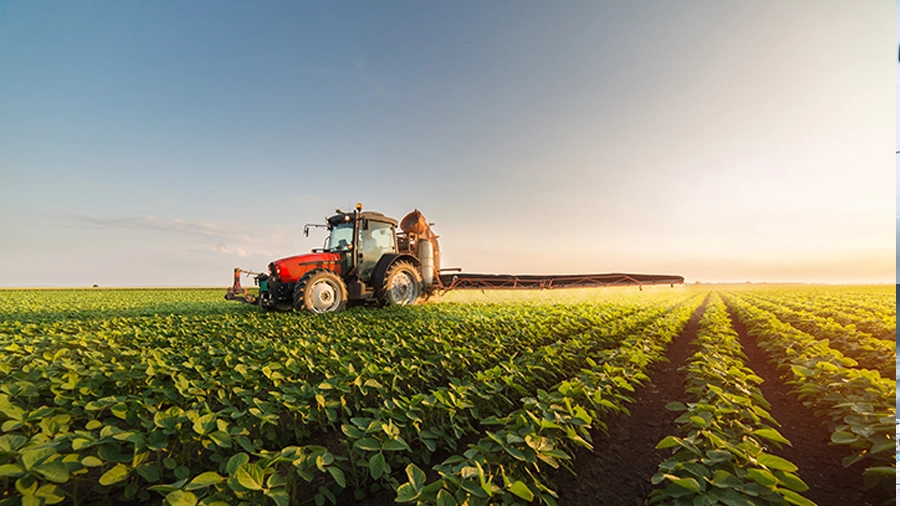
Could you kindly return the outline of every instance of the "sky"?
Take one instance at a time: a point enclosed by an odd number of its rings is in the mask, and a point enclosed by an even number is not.
[[[898,78],[897,4],[887,1],[617,2],[338,2],[50,2],[0,2],[0,286],[227,286],[234,266],[262,271],[271,260],[322,247],[322,231],[303,237],[303,226],[359,203],[398,219],[419,208],[440,236],[443,266],[483,273],[658,273],[683,275],[688,282],[766,282],[894,283],[896,268],[896,202]]]

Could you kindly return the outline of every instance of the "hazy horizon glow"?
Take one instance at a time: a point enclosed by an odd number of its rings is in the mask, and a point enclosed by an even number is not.
[[[322,244],[322,231],[305,238],[301,227],[356,203],[398,218],[417,207],[436,225],[445,264],[470,272],[529,273],[648,272],[684,275],[687,281],[894,283],[896,264],[896,164],[889,153],[899,142],[890,65],[899,73],[894,4],[762,1],[748,4],[583,2],[510,4],[465,2],[451,4],[247,4],[235,2],[180,4],[9,3],[0,5],[0,228],[0,286],[218,286],[229,285],[232,267],[262,270],[271,259],[302,253]]]

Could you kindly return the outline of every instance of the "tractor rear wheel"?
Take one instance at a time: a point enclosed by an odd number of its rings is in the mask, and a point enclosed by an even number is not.
[[[347,289],[342,279],[335,272],[325,269],[317,269],[307,273],[295,285],[293,295],[293,303],[295,310],[316,313],[338,312],[344,310],[347,304]]]
[[[416,304],[423,295],[423,285],[420,273],[410,262],[400,261],[390,267],[385,275],[383,284],[378,291],[378,298],[382,305],[389,306],[403,306]]]

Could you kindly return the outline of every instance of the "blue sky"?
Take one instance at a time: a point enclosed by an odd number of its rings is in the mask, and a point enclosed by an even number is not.
[[[566,2],[345,3],[245,2],[36,2],[0,3],[0,279],[0,286],[115,286],[226,285],[234,266],[260,270],[272,259],[318,248],[323,236],[302,237],[302,226],[357,203],[399,218],[416,207],[436,224],[446,264],[472,272],[656,272],[681,274],[691,281],[892,282],[895,274],[895,113],[891,64],[897,65],[893,3],[884,2],[751,2]]]

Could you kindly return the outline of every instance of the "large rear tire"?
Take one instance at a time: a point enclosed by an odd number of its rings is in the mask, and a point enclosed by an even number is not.
[[[335,272],[325,269],[317,269],[307,273],[295,285],[293,295],[293,303],[295,310],[316,313],[338,312],[344,310],[347,305],[347,289],[342,279]]]
[[[410,262],[400,261],[392,265],[385,274],[383,285],[378,289],[378,298],[383,306],[403,306],[416,304],[421,298],[424,292],[421,274]]]

